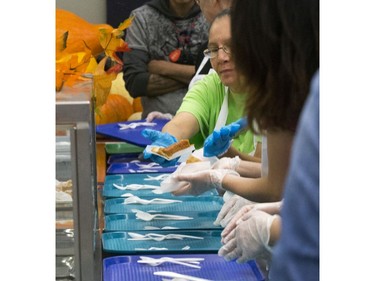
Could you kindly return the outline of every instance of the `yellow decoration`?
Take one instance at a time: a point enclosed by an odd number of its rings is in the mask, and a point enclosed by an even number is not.
[[[132,22],[132,18],[125,19],[116,29],[107,24],[91,24],[73,13],[62,9],[56,9],[56,92],[60,91],[64,85],[73,85],[77,80],[81,80],[83,74],[93,74],[93,96],[96,104],[95,117],[97,124],[102,124],[122,121],[126,121],[134,112],[134,109],[140,110],[139,101],[133,104],[133,99],[125,89],[125,84],[122,77],[122,71],[123,63],[118,57],[116,53],[121,52],[130,51],[127,44],[123,39],[124,35],[124,30],[130,26]],[[99,55],[105,55],[99,62],[97,59]]]

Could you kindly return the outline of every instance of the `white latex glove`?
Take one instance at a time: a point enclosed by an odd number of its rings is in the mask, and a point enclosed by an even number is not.
[[[155,119],[162,119],[171,120],[173,117],[174,116],[168,113],[162,113],[157,111],[153,111],[148,114],[146,118],[146,122],[150,122]]]
[[[271,254],[271,249],[268,245],[270,237],[270,231],[271,225],[276,216],[277,215],[270,215],[262,211],[255,209],[251,211],[251,215],[247,220],[243,221],[241,220],[235,229],[228,235],[224,241],[224,245],[219,249],[218,255],[223,257],[228,261],[235,260],[239,263],[243,263],[258,258],[270,258]]]
[[[233,195],[230,200],[224,203],[214,223],[216,225],[221,225],[222,227],[226,227],[227,225],[242,207],[246,205],[252,205],[257,203],[244,198],[238,195]]]
[[[255,209],[263,211],[271,215],[277,214],[281,214],[280,213],[283,201],[279,201],[275,202],[271,202],[261,203],[257,203],[254,207]],[[250,214],[245,214],[242,218],[242,220],[244,220],[248,219],[251,214],[249,213]]]
[[[206,170],[189,174],[179,174],[174,176],[174,180],[179,181],[185,182],[185,184],[179,189],[171,193],[177,196],[182,195],[188,194],[197,196],[201,194],[214,188],[219,190],[222,189],[222,181],[225,175],[230,174],[238,176],[240,175],[236,172],[231,170],[224,169],[216,170],[209,169],[211,170]]]
[[[224,157],[218,160],[212,167],[214,169],[229,169],[235,171],[236,171],[240,164],[241,159],[237,156],[233,158],[228,157]]]
[[[258,203],[252,202],[249,204],[245,205],[239,210],[236,213],[232,218],[227,224],[222,232],[221,237],[222,235],[222,239],[225,239],[227,235],[233,231],[236,227],[239,222],[239,220],[243,220],[244,221],[250,218],[252,214],[252,210],[254,209],[262,211],[267,213],[271,215],[278,214],[279,214],[281,209],[282,201],[281,201],[276,202]]]

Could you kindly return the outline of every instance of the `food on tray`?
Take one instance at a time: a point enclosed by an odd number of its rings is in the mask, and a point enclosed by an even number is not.
[[[152,150],[153,152],[165,157],[169,158],[174,154],[179,151],[183,150],[190,147],[190,143],[188,139],[183,139],[167,147],[156,147],[152,148]]]
[[[56,180],[56,201],[72,201],[72,186],[73,188],[72,180],[68,180],[63,182]]]

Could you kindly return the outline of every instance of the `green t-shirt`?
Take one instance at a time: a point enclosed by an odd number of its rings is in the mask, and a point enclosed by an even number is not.
[[[189,112],[195,116],[199,124],[200,132],[191,139],[191,141],[197,149],[203,147],[204,140],[213,132],[218,118],[225,94],[225,88],[216,72],[208,75],[194,85],[185,96],[181,105],[177,113],[182,112]],[[247,98],[247,93],[233,93],[229,90],[228,95],[228,114],[226,122],[226,125],[236,121],[245,116],[244,112]],[[251,153],[255,148],[256,142],[261,142],[261,137],[255,137],[250,130],[244,130],[234,138],[232,145],[243,153]]]

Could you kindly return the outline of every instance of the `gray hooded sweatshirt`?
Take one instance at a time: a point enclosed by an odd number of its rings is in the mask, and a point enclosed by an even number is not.
[[[134,10],[131,14],[135,16],[131,25],[126,31],[126,35],[125,40],[128,44],[131,51],[123,53],[123,59],[124,63],[123,74],[126,88],[132,97],[141,97],[143,109],[142,118],[145,118],[151,111],[158,111],[174,115],[178,109],[188,89],[188,85],[178,90],[163,95],[152,97],[147,97],[147,86],[150,75],[147,66],[150,60],[161,60],[170,61],[169,54],[178,48],[182,51],[177,63],[191,65],[195,65],[200,47],[208,40],[208,24],[198,6],[194,5],[189,14],[184,18],[177,17],[171,13],[169,6],[169,0],[153,0]]]

